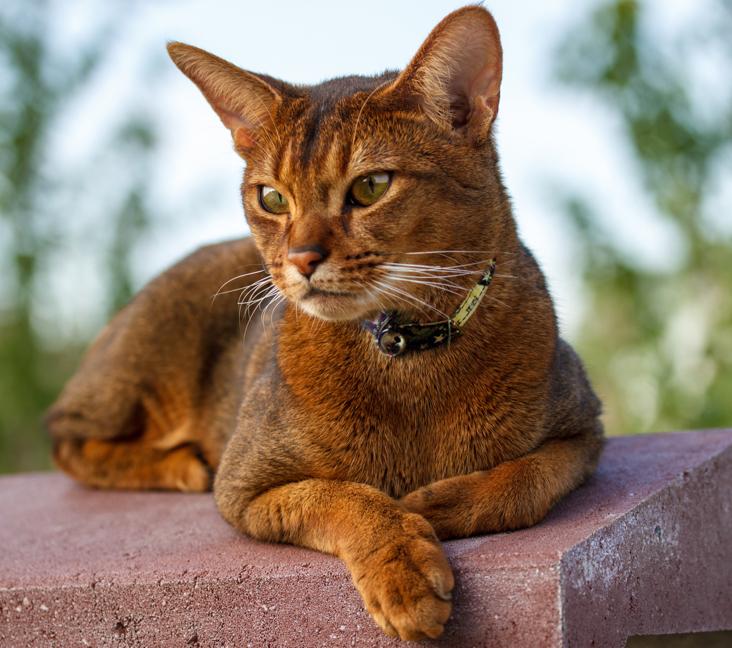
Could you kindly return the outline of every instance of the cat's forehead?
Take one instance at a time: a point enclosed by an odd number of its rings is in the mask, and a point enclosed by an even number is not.
[[[314,176],[324,179],[342,175],[361,147],[352,148],[356,134],[360,134],[359,141],[366,132],[366,115],[360,111],[370,93],[395,78],[397,72],[388,72],[377,76],[349,76],[328,80],[316,85],[297,87],[297,97],[289,102],[278,124],[278,130],[273,141],[275,145],[269,148],[269,154],[266,166],[273,177],[286,182],[296,179],[309,180]],[[361,126],[357,133],[356,128],[359,118]]]

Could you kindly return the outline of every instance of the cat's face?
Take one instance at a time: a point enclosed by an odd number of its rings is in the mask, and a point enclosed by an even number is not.
[[[494,24],[487,11],[473,6],[451,15],[436,27],[406,71],[371,78],[355,77],[339,79],[308,88],[296,87],[243,71],[198,49],[175,44],[170,48],[174,61],[195,81],[234,136],[236,150],[248,161],[241,190],[249,225],[274,284],[287,299],[311,315],[328,320],[362,319],[382,310],[420,311],[435,320],[451,302],[456,306],[465,287],[478,278],[500,233],[501,198],[489,132],[497,107],[500,72],[500,46]]]
[[[331,89],[340,88],[344,95],[331,102],[325,101],[314,91],[283,107],[260,144],[249,152],[242,191],[247,217],[253,234],[275,284],[286,297],[308,313],[326,319],[355,319],[388,307],[413,308],[419,303],[402,293],[427,301],[431,275],[398,264],[451,266],[461,262],[438,255],[423,255],[426,251],[480,250],[481,228],[487,207],[485,155],[451,132],[440,129],[425,116],[392,110],[374,97],[364,106],[368,93],[385,79],[356,81],[371,88],[351,93],[348,80],[331,82]]]

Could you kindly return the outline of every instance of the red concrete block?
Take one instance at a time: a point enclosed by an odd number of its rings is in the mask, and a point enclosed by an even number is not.
[[[210,495],[89,491],[54,473],[0,478],[0,646],[388,646],[400,643],[383,636],[365,612],[345,568],[337,559],[299,548],[258,543],[238,535],[219,518]],[[630,635],[732,629],[732,429],[610,439],[596,477],[561,503],[543,523],[531,529],[445,543],[456,574],[455,608],[443,638],[430,644],[448,646],[621,647]]]

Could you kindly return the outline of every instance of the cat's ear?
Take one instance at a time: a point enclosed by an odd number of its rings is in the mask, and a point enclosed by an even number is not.
[[[266,80],[255,74],[241,69],[225,60],[196,47],[177,42],[170,42],[167,47],[169,55],[178,68],[198,87],[226,127],[231,130],[237,150],[243,153],[255,146],[257,141],[257,132],[271,120],[283,98],[280,92]]]
[[[464,130],[470,135],[481,138],[486,136],[498,110],[502,69],[502,51],[498,29],[491,13],[479,6],[468,6],[450,14],[434,28],[410,63],[386,91],[407,94],[426,115],[441,126]]]

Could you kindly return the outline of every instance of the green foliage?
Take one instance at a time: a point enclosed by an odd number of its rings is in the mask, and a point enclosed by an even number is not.
[[[593,196],[571,195],[563,206],[567,222],[582,246],[581,271],[589,302],[578,345],[606,405],[608,429],[612,433],[727,425],[732,421],[732,251],[730,206],[713,205],[710,198],[732,168],[732,89],[727,74],[717,86],[702,92],[685,63],[696,51],[710,52],[720,59],[718,70],[732,69],[732,2],[711,0],[673,43],[649,24],[645,6],[628,0],[604,0],[564,37],[557,58],[557,76],[567,87],[598,99],[622,123],[625,142],[635,163],[628,170],[629,182],[640,182],[666,225],[681,243],[673,263],[655,270],[626,253],[612,229],[593,210]],[[57,267],[69,258],[94,256],[101,289],[100,319],[125,304],[134,290],[130,254],[151,224],[149,198],[156,130],[143,109],[122,122],[105,124],[105,135],[88,160],[71,169],[47,164],[48,150],[58,124],[100,71],[120,29],[119,6],[102,15],[92,37],[60,52],[52,46],[50,16],[59,3],[6,0],[0,7],[0,472],[49,467],[49,445],[41,430],[40,417],[73,370],[87,341],[87,329],[75,336],[57,331],[50,284]]]
[[[666,226],[672,229],[683,248],[667,269],[649,270],[643,260],[632,259],[593,211],[591,197],[573,196],[564,204],[567,217],[581,243],[583,277],[590,301],[578,345],[605,403],[609,433],[628,434],[641,431],[729,425],[732,420],[732,248],[730,207],[713,206],[711,199],[721,179],[729,184],[732,152],[732,95],[728,75],[712,88],[713,96],[700,91],[688,59],[700,51],[725,57],[720,71],[732,66],[732,3],[719,1],[699,14],[699,22],[685,25],[685,31],[671,43],[656,33],[645,5],[627,0],[604,2],[566,37],[558,56],[558,78],[572,87],[592,95],[621,120],[627,145],[638,162],[628,173],[639,178]],[[638,238],[647,235],[639,228]]]
[[[41,431],[40,418],[76,365],[86,341],[75,339],[60,340],[53,328],[54,316],[47,286],[59,259],[93,247],[105,258],[104,287],[107,314],[127,302],[132,292],[129,256],[134,243],[148,225],[149,154],[155,144],[152,127],[144,116],[134,115],[121,124],[110,124],[108,141],[100,142],[99,155],[77,169],[49,168],[46,160],[56,125],[73,100],[89,85],[113,41],[112,19],[98,26],[91,42],[76,43],[72,53],[55,51],[51,46],[49,16],[54,5],[42,1],[4,3],[0,10],[0,274],[2,278],[0,297],[0,472],[49,467],[49,442]],[[97,229],[112,233],[102,237],[72,226],[80,211],[73,197],[67,195],[71,186],[90,194],[101,170],[119,178],[113,190],[97,203],[97,219],[106,219]]]

